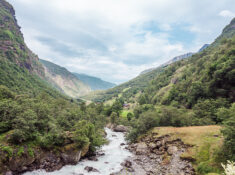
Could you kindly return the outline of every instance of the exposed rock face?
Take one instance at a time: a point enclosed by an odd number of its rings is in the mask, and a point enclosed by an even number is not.
[[[25,153],[28,152],[25,150],[23,154],[19,157],[20,156],[14,157],[15,156],[12,157],[6,162],[4,167],[0,167],[0,172],[1,172],[5,175],[15,175],[20,174],[27,171],[32,171],[38,169],[44,169],[47,171],[53,171],[61,169],[64,165],[69,165],[67,164],[73,165],[77,164],[81,157],[85,155],[87,153],[88,149],[78,150],[71,144],[59,151],[52,151],[38,150],[34,150],[34,154],[35,155],[31,156]]]
[[[134,157],[128,159],[126,162],[122,163],[123,169],[119,172],[114,174],[117,175],[125,174],[140,175],[165,175],[169,174],[176,175],[195,175],[195,172],[189,160],[182,160],[180,156],[189,146],[184,144],[180,139],[172,140],[169,135],[158,137],[153,135],[148,137],[142,138],[140,142],[129,145],[127,149],[134,153]]]
[[[38,61],[38,56],[33,53],[26,45],[24,41],[23,35],[20,30],[20,28],[17,23],[16,17],[15,16],[15,12],[13,8],[8,2],[4,0],[0,0],[0,11],[1,9],[0,18],[0,34],[6,37],[1,37],[0,44],[0,54],[5,58],[15,63],[21,67],[23,67],[34,73],[39,76],[42,77],[44,76],[44,70],[40,63]],[[23,52],[24,56],[21,56]],[[9,35],[6,34],[8,33]]]
[[[116,132],[128,132],[129,131],[128,127],[122,125],[118,125],[112,129]]]

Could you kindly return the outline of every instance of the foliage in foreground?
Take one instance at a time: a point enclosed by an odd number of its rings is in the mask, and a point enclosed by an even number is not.
[[[93,138],[100,138],[100,130],[102,130],[105,124],[105,117],[102,113],[103,109],[101,105],[96,105],[92,104],[83,108],[79,107],[79,105],[73,101],[69,101],[63,98],[54,98],[44,93],[38,95],[34,97],[26,95],[17,95],[4,86],[0,86],[0,135],[3,134],[7,135],[7,142],[13,145],[21,145],[29,142],[47,149],[57,146],[64,146],[68,141],[76,143],[80,148],[86,144],[90,144],[90,150],[94,151],[94,147],[102,145],[102,140]],[[80,137],[84,137],[84,141],[82,142]],[[86,124],[81,126],[81,122]]]

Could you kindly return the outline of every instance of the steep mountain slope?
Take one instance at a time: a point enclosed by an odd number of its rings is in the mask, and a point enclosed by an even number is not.
[[[15,17],[15,12],[12,6],[4,0],[1,0],[0,3],[0,51],[1,59],[6,59],[17,64],[19,66],[23,68],[25,68],[29,70],[29,72],[32,72],[42,77],[43,75],[43,69],[41,65],[38,61],[38,57],[30,51],[24,42],[23,36],[17,23],[17,21]]]
[[[101,134],[105,125],[105,120],[103,114],[103,108],[96,106],[87,106],[85,110],[78,105],[77,101],[65,96],[54,88],[52,86],[50,81],[45,81],[56,70],[62,71],[60,68],[52,71],[45,69],[36,56],[25,45],[23,37],[17,24],[12,6],[4,0],[0,0],[0,174],[20,174],[37,169],[56,170],[67,164],[76,164],[88,151],[91,152],[103,144],[103,138]],[[68,75],[72,82],[67,83],[71,86],[76,85],[77,79],[73,74]],[[89,134],[81,134],[89,130]],[[65,75],[67,70],[62,69]],[[64,157],[70,158],[65,160]]]
[[[47,69],[53,67],[42,65],[39,60],[38,56],[33,53],[26,45],[24,41],[23,35],[20,30],[15,17],[15,12],[12,6],[4,0],[0,0],[0,57],[1,65],[0,74],[1,72],[0,83],[1,85],[5,85],[15,91],[20,92],[29,93],[33,93],[37,94],[39,90],[51,92],[56,91],[52,89],[53,87],[68,96],[73,97],[78,97],[79,95],[83,95],[90,91],[90,88],[79,80],[73,75],[66,70],[62,68],[58,67],[53,70]],[[57,75],[56,73],[62,73]]]
[[[105,90],[113,87],[115,86],[117,86],[113,83],[108,82],[96,77],[90,76],[85,74],[73,73],[76,77],[88,85],[89,85],[92,90]]]
[[[40,62],[38,61],[38,57],[30,51],[24,42],[24,39],[16,20],[15,16],[15,12],[13,8],[10,4],[3,0],[1,0],[0,3],[0,85],[4,85],[6,86],[15,92],[22,94],[29,94],[34,95],[42,92],[46,92],[48,94],[55,96],[62,96],[59,93],[52,89],[52,88],[47,82],[43,81],[44,77],[44,69]]]
[[[45,76],[47,81],[51,84],[57,89],[63,93],[69,96],[74,98],[78,98],[79,96],[84,95],[91,91],[90,87],[79,79],[65,68],[57,65],[48,61],[42,60],[40,58],[40,62],[42,63],[45,70]]]
[[[140,99],[142,104],[147,103],[152,103],[154,104],[159,103],[164,104],[179,103],[179,105],[183,105],[188,108],[190,108],[197,104],[198,100],[211,98],[215,99],[220,98],[226,98],[230,102],[234,102],[235,98],[235,74],[234,70],[235,64],[235,19],[233,19],[229,25],[225,27],[222,33],[215,41],[212,45],[207,48],[202,52],[195,54],[189,59],[180,61],[168,66],[164,72],[160,74],[150,83],[148,87],[142,95]]]
[[[222,33],[209,47],[187,59],[181,60],[166,66],[164,70],[154,77],[154,79],[148,83],[148,87],[139,95],[138,102],[134,106],[133,112],[133,117],[129,119],[129,123],[132,128],[127,138],[132,141],[140,141],[143,146],[143,138],[140,136],[147,136],[145,143],[150,145],[151,149],[153,148],[149,141],[149,137],[156,137],[159,133],[163,132],[165,136],[180,140],[191,145],[186,152],[180,155],[182,159],[193,160],[193,164],[195,169],[195,174],[199,174],[222,173],[221,166],[222,162],[228,160],[235,160],[234,138],[235,118],[235,26],[235,19],[233,19],[230,24],[226,26]],[[201,126],[204,125],[223,125],[221,132],[224,137],[220,136],[219,126],[196,127],[182,127],[185,126]],[[218,133],[214,135],[209,134],[209,128],[217,132]],[[154,129],[156,131],[156,135],[152,133],[154,127],[159,127]],[[128,123],[127,119],[121,123]],[[171,159],[167,158],[167,165]],[[167,128],[158,128],[163,126]],[[173,126],[177,128],[168,127]],[[121,99],[115,101],[121,101]]]

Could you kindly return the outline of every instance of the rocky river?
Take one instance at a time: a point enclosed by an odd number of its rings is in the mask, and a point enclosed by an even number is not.
[[[120,132],[115,132],[108,128],[104,128],[107,134],[107,138],[110,142],[106,145],[105,145],[99,150],[100,156],[92,160],[85,159],[80,161],[79,161],[77,165],[68,165],[57,171],[51,172],[47,172],[43,170],[39,170],[25,173],[24,175],[80,175],[84,174],[84,175],[88,174],[93,175],[107,175],[120,171],[122,168],[121,163],[125,161],[128,157],[132,156],[132,154],[129,150],[125,149],[126,141],[125,143],[124,133]]]
[[[109,143],[103,146],[97,153],[97,156],[93,157],[86,158],[80,161],[75,165],[68,165],[63,167],[59,170],[51,172],[47,172],[44,170],[38,170],[30,172],[24,173],[24,175],[122,175],[124,174],[137,175],[195,175],[195,172],[191,163],[191,160],[182,159],[181,154],[190,146],[184,144],[180,139],[172,140],[169,135],[159,137],[155,135],[151,135],[144,137],[137,143],[127,145],[123,131],[125,131],[124,126],[120,126],[112,129],[106,128],[105,129]]]

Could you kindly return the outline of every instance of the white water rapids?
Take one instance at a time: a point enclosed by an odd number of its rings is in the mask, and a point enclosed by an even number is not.
[[[125,143],[124,133],[120,133],[114,132],[107,128],[105,128],[105,130],[107,134],[107,139],[109,140],[109,144],[102,147],[101,150],[105,155],[98,157],[98,161],[83,160],[77,163],[79,164],[75,165],[68,165],[57,171],[51,172],[47,172],[43,170],[39,170],[25,173],[24,175],[77,175],[81,174],[88,175],[108,175],[112,173],[120,171],[122,167],[120,164],[132,154],[127,150],[123,148],[126,146],[120,146],[121,143]],[[89,172],[89,173],[85,170],[83,169],[87,166],[92,167],[98,170],[100,172]]]

